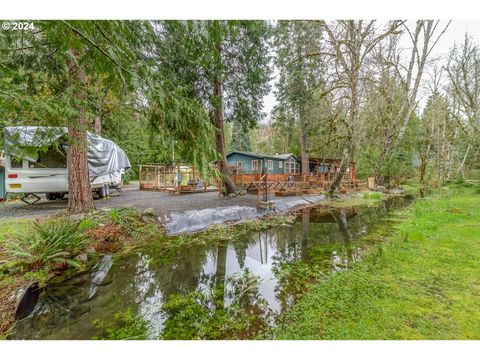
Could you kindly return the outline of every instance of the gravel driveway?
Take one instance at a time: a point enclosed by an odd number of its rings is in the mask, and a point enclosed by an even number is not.
[[[190,210],[199,210],[207,208],[211,208],[236,205],[256,207],[256,195],[245,195],[232,198],[219,196],[218,192],[210,192],[178,195],[160,192],[142,191],[138,190],[138,184],[123,187],[121,194],[111,189],[111,195],[108,199],[96,200],[94,202],[97,209],[102,208],[112,208],[133,207],[137,209],[142,210],[149,208],[153,208],[157,216],[163,217],[173,212],[180,212]],[[4,203],[0,204],[0,219],[15,218],[31,218],[47,216],[66,210],[67,206],[67,200],[61,200],[49,201],[42,195],[42,200],[33,205],[27,205],[20,201]]]

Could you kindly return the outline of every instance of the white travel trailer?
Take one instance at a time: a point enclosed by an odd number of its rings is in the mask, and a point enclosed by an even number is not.
[[[68,148],[67,141],[67,129],[62,127],[43,127],[25,126],[23,127],[8,127],[4,128],[5,146],[5,183],[7,193],[22,193],[27,197],[32,196],[39,199],[36,194],[45,193],[48,200],[53,200],[64,197],[68,192],[68,176],[66,152]],[[94,134],[87,133],[88,145],[88,163],[89,173],[92,189],[101,199],[109,194],[109,187],[119,188],[121,184],[121,175],[131,166],[128,158],[124,151],[113,142]]]

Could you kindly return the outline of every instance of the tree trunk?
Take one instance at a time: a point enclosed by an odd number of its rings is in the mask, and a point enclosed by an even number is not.
[[[419,176],[419,180],[420,184],[424,185],[425,180],[425,176],[426,172],[427,164],[428,159],[431,145],[429,144],[427,144],[426,149],[424,153],[421,158],[421,163],[419,169],[420,174]]]
[[[302,238],[301,253],[301,257],[302,261],[308,261],[308,249],[310,226],[310,208],[305,208],[303,209],[302,210],[302,219],[301,230]]]
[[[309,167],[308,142],[306,130],[304,126],[300,126],[300,135],[301,155],[301,159],[302,173],[303,177],[308,176],[310,172]],[[300,119],[300,123],[302,124],[304,119]]]
[[[349,116],[349,120],[346,124],[347,134],[346,142],[339,170],[336,174],[333,181],[328,190],[328,193],[331,197],[335,191],[340,185],[344,177],[347,168],[353,159],[354,145],[354,129],[357,123],[357,117],[359,109],[358,83],[359,79],[359,66],[354,64],[359,64],[358,57],[358,52],[356,56],[352,56],[350,69],[352,69],[350,77],[350,86],[351,98]]]
[[[432,119],[431,122],[431,127],[428,132],[428,130],[427,129],[425,136],[424,134],[425,140],[425,145],[424,150],[421,156],[421,163],[419,168],[420,172],[419,180],[420,184],[424,185],[427,166],[428,161],[430,156],[430,152],[432,145],[432,137],[434,136],[435,120],[436,119]]]
[[[94,128],[95,134],[100,135],[101,135],[102,127],[101,119],[100,115],[96,117],[95,116],[94,123]]]
[[[334,178],[328,190],[329,197],[332,196],[335,191],[340,185],[345,173],[347,168],[350,164],[353,151],[353,140],[350,136],[349,138],[343,152],[342,159],[339,169]]]
[[[215,294],[216,296],[215,301],[216,309],[220,310],[224,309],[225,289],[226,264],[227,262],[227,253],[228,247],[226,243],[222,241],[218,242],[217,252],[216,267],[215,280],[216,290]]]
[[[464,166],[470,150],[471,146],[471,144],[469,143],[466,151],[461,163],[458,171],[458,175],[460,175],[463,180],[465,178],[464,173]]]
[[[215,81],[213,91],[216,100],[216,105],[214,109],[214,123],[215,127],[216,149],[219,155],[218,166],[225,195],[231,194],[231,193],[235,194],[236,192],[235,184],[232,181],[226,167],[226,159],[224,139],[224,131],[223,126],[224,120],[223,115],[222,96],[223,98],[222,89],[222,85],[220,81]]]
[[[88,170],[87,141],[87,131],[88,123],[83,110],[82,105],[79,105],[77,119],[68,123],[68,143],[69,143],[67,156],[68,164],[68,188],[69,192],[68,201],[68,211],[72,213],[76,213],[88,211],[94,209],[93,199]],[[86,82],[86,76],[83,70],[76,61],[69,59],[67,63],[69,71],[70,81],[70,86],[76,87],[74,94],[75,98],[81,103],[85,98],[84,89]],[[74,49],[72,52],[78,60],[78,55]]]
[[[420,31],[425,25],[425,21],[419,20],[417,22],[413,40],[413,45],[407,75],[405,94],[402,103],[400,110],[397,112],[393,128],[390,134],[386,137],[383,149],[375,165],[373,175],[376,179],[384,162],[392,152],[395,152],[403,138],[410,120],[415,105],[418,90],[427,58],[429,41],[433,33],[434,29],[432,31],[433,21],[428,21],[424,33],[424,39],[422,53],[421,57],[418,57],[418,46]],[[419,62],[417,71],[412,90],[409,86],[413,76],[413,69],[416,58]]]
[[[331,212],[333,217],[337,224],[343,239],[347,254],[347,262],[353,262],[354,260],[352,246],[351,246],[353,238],[352,234],[348,226],[347,215],[345,209],[341,209],[338,213],[334,211]]]

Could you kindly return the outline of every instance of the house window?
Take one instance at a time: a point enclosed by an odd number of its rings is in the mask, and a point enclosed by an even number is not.
[[[283,161],[279,161],[278,164],[279,169],[283,169]]]
[[[300,173],[300,164],[296,163],[298,164],[295,164],[295,173],[298,174]]]
[[[243,162],[241,161],[237,161],[236,165],[237,169],[237,170],[241,170],[243,167]]]
[[[258,160],[253,160],[252,159],[251,164],[252,171],[254,171],[258,170]]]
[[[286,163],[285,161],[285,173],[289,173],[287,174],[291,173],[291,168],[292,170],[291,164],[288,160]]]
[[[273,171],[273,160],[268,160],[268,169],[269,171]]]

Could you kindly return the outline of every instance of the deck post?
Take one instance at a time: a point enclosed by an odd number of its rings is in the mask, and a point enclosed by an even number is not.
[[[263,159],[261,159],[260,162],[260,168],[257,168],[257,172],[259,172],[259,176],[260,175],[258,179],[257,190],[257,203],[259,202],[259,198],[261,182],[262,178],[263,166]]]
[[[176,190],[178,193],[180,188],[179,181],[180,170],[180,166],[178,163],[177,166],[177,172],[175,176]]]
[[[195,168],[193,164],[191,168],[192,170],[192,188],[194,191],[196,187],[195,186]]]
[[[164,186],[164,190],[166,193],[167,185],[167,177],[166,166],[162,166],[161,169],[163,169]]]
[[[139,165],[139,188],[142,189],[142,165]]]

